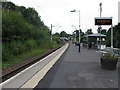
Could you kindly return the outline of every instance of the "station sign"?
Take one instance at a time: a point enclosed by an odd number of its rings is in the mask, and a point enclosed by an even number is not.
[[[112,25],[112,17],[96,17],[95,20],[95,25]]]

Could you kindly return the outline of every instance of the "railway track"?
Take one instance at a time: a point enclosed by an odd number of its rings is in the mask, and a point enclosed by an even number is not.
[[[45,53],[39,55],[33,56],[35,57],[30,57],[26,59],[21,62],[11,66],[7,68],[3,69],[1,73],[2,73],[2,77],[1,75],[0,79],[2,79],[2,83],[3,82],[15,75],[28,67],[35,63],[39,61],[43,58],[55,51],[61,47],[57,47],[59,48],[55,48],[50,50]]]

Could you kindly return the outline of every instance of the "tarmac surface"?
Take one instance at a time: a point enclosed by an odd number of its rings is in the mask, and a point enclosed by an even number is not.
[[[105,70],[101,68],[100,61],[100,54],[98,50],[94,49],[89,49],[82,47],[81,46],[81,50],[80,54],[78,51],[78,47],[73,45],[74,44],[70,44],[69,48],[66,51],[62,56],[53,66],[47,73],[41,81],[40,80],[38,84],[35,88],[35,89],[38,88],[118,88],[118,67],[117,65],[117,69],[112,71],[110,70]]]

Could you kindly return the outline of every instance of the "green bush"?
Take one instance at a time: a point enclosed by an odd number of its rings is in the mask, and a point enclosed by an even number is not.
[[[2,58],[3,62],[6,61],[8,61],[12,59],[13,55],[9,47],[9,45],[5,44],[3,44],[2,47]]]
[[[10,46],[10,50],[11,50],[13,55],[17,55],[21,54],[25,51],[25,47],[23,43],[20,41],[12,41],[9,46]]]
[[[27,50],[29,50],[37,47],[37,44],[35,40],[28,40],[25,42],[25,46]]]
[[[53,36],[53,40],[57,42],[58,45],[59,43],[59,37],[57,36]]]
[[[103,58],[108,58],[113,59],[111,58],[115,59],[113,58],[119,58],[117,56],[113,56],[111,52],[109,52],[105,53],[102,57]]]
[[[4,8],[2,12],[2,46],[3,46],[2,51],[2,57],[3,61],[8,62],[8,64],[11,63],[15,62],[20,59],[27,56],[41,52],[43,52],[51,48],[51,44],[50,37],[49,29],[48,27],[44,25],[43,21],[41,21],[41,20],[37,13],[34,9],[28,9],[17,6],[17,10],[9,10],[9,12],[6,8],[2,7]],[[59,37],[54,37],[52,43],[53,47],[57,47]],[[27,11],[26,13],[26,10],[30,10],[29,12]],[[31,15],[30,17],[26,17],[29,15]],[[28,53],[28,55],[24,55],[27,53]],[[34,51],[33,53],[31,52]],[[34,14],[31,14],[32,13]],[[37,18],[34,18],[35,17]]]

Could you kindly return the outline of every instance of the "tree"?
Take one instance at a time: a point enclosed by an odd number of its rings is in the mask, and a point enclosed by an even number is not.
[[[14,4],[11,2],[3,2],[2,4],[2,8],[8,10],[9,11],[10,10],[14,10],[15,12],[16,8],[15,4]]]
[[[79,30],[74,31],[77,33],[75,33],[76,35],[76,40],[79,41]],[[81,28],[80,31],[80,40],[82,41],[84,34],[84,32],[82,32]],[[75,36],[75,35],[74,34],[74,36]]]
[[[97,30],[99,34],[101,32],[99,31],[103,28],[101,27],[99,25]]]
[[[113,43],[114,47],[119,48],[120,48],[120,22],[119,24],[114,26],[113,29],[113,42],[114,44]],[[109,28],[107,32],[107,46],[109,46],[110,48],[111,44],[111,28]]]
[[[68,35],[65,31],[61,31],[60,36],[61,37],[68,37]]]
[[[2,55],[3,63],[7,61],[8,61],[13,64],[14,61],[16,63],[18,59],[21,60],[25,58],[21,55],[26,55],[25,57],[28,57],[33,53],[33,55],[35,55],[34,50],[36,51],[37,49],[37,53],[35,54],[40,53],[46,51],[51,48],[50,44],[50,38],[49,29],[45,24],[44,26],[44,22],[43,22],[35,9],[31,8],[26,8],[23,6],[17,6],[14,4],[10,2],[3,2],[2,5],[3,8],[2,13],[2,33],[0,33],[2,36],[2,47],[3,45],[2,52],[3,50]],[[54,36],[53,37],[53,42],[52,40],[53,47],[58,47],[59,41],[59,35],[58,37],[57,34]],[[6,65],[11,65],[7,63]],[[25,54],[27,53],[28,55]],[[18,57],[20,56],[21,58]],[[66,37],[66,34],[65,35]],[[28,54],[29,53],[31,54]]]
[[[55,33],[54,35],[60,37],[60,34],[59,33]]]
[[[111,43],[110,44],[111,40],[111,28],[109,28],[107,34],[107,39],[106,43],[107,41],[107,46],[110,47]]]
[[[23,6],[16,6],[16,11],[20,14],[24,16],[24,15],[26,8]]]
[[[101,35],[102,34],[106,35],[107,34],[107,30],[106,29],[102,29],[101,31]]]
[[[86,35],[89,34],[93,34],[92,29],[88,29],[85,33]]]
[[[37,11],[36,13],[35,9],[31,8],[27,8],[26,10],[23,10],[22,14],[26,20],[30,23],[39,27],[44,25],[43,21],[41,21],[40,16],[39,18]]]
[[[120,48],[120,22],[119,24],[114,26],[114,41],[115,47]]]
[[[59,33],[55,33],[52,37],[54,42],[55,41],[58,45],[59,43],[59,37],[60,39],[59,35],[60,37]]]

